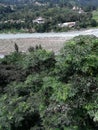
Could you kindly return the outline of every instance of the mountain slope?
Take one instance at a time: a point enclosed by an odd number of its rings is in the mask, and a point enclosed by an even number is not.
[[[81,3],[79,4],[86,5],[91,5],[98,6],[98,0],[79,0],[77,1]]]
[[[45,3],[49,2],[48,3],[58,4],[65,3],[69,3],[73,5],[77,4],[78,5],[84,5],[82,6],[87,5],[85,6],[90,5],[98,6],[98,0],[68,0],[70,1],[66,0],[0,0],[0,3],[11,4],[25,4],[33,2],[37,2],[36,1],[38,2]]]

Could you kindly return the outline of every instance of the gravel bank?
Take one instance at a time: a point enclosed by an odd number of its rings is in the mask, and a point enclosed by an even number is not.
[[[62,48],[65,41],[71,38],[67,38],[61,37],[62,38],[58,37],[47,37],[45,38],[26,38],[10,39],[0,39],[0,54],[1,54],[5,55],[10,53],[14,51],[14,46],[15,42],[19,47],[19,50],[23,52],[26,52],[30,46],[34,46],[33,47],[37,45],[41,44],[42,47],[47,50],[51,50],[55,52],[56,53]]]

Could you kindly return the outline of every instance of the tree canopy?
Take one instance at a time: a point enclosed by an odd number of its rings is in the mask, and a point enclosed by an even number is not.
[[[98,68],[98,38],[94,36],[78,36],[65,43],[63,47],[58,55],[56,55],[52,52],[46,51],[40,46],[34,47],[36,48],[30,47],[29,49],[29,53],[27,54],[17,51],[11,54],[6,56],[2,59],[0,59],[0,130],[68,130],[97,130],[98,128]]]

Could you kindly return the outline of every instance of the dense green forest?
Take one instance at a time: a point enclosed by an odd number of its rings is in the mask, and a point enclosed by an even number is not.
[[[80,2],[73,0],[67,1],[69,0],[49,0],[51,1],[43,0],[37,0],[39,1],[32,0],[26,1],[28,0],[14,0],[10,1],[6,0],[4,1],[0,1],[0,32],[4,32],[4,30],[20,30],[23,32],[48,32],[55,31],[57,32],[62,31],[66,31],[76,29],[78,29],[90,27],[94,27],[98,26],[98,23],[93,17],[92,11],[97,9],[97,2],[96,0],[96,4],[92,5],[85,1],[83,6],[83,2],[80,1]],[[58,26],[68,22],[75,22],[75,25],[71,26]],[[34,22],[39,18],[41,17],[43,21],[42,23],[37,23],[40,21]],[[73,10],[74,6],[76,8]]]
[[[36,1],[38,2],[45,3],[50,3],[57,4],[66,3],[75,5],[75,4],[79,5],[80,4],[84,6],[89,5],[91,5],[98,6],[98,1],[96,0],[68,0],[70,1],[66,0],[0,0],[0,3],[11,4],[23,4],[32,3]]]
[[[17,44],[15,44],[15,51],[11,54],[6,56],[2,59],[0,59],[0,130],[98,130],[98,39],[94,36],[78,36],[65,43],[63,47],[58,55],[56,55],[52,52],[44,50],[40,45],[35,47],[30,47],[27,54],[19,51]]]

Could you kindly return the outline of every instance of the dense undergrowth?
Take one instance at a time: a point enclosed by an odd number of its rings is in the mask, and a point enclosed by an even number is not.
[[[11,54],[0,60],[0,130],[98,130],[98,39],[94,36],[78,36],[67,42],[61,50],[59,54],[55,56],[56,55],[52,52],[47,51],[38,46],[35,48],[32,47],[28,49],[29,53],[27,54],[20,52],[18,47],[19,46],[15,45],[15,52]]]

